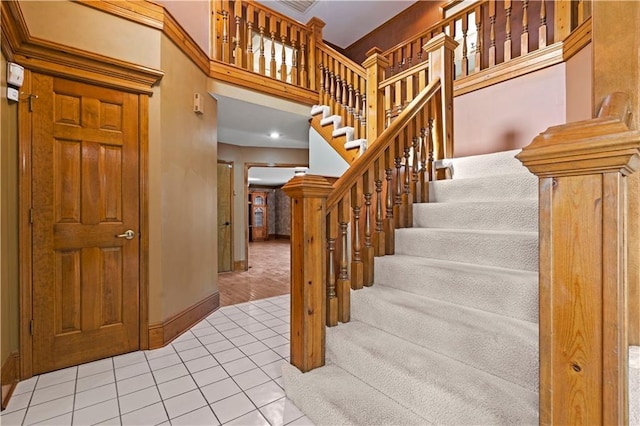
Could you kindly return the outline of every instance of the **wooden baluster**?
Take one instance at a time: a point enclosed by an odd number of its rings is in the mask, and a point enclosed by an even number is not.
[[[258,21],[260,37],[259,54],[259,73],[262,75],[266,75],[266,69],[265,46],[265,38],[266,18],[266,14],[264,10],[260,10],[258,13]]]
[[[277,25],[276,16],[269,16],[269,22],[271,41],[271,49],[270,72],[270,77],[275,79],[277,75],[276,52],[275,42],[276,37]]]
[[[385,86],[384,94],[385,114],[385,128],[389,127],[391,123],[393,111],[392,104],[392,87],[389,83],[389,85]]]
[[[405,47],[403,46],[396,52],[398,53],[398,57],[397,58],[398,64],[397,68],[399,73],[403,71],[405,65],[405,54],[404,56]]]
[[[372,199],[374,170],[371,166],[365,173],[363,180],[363,188],[365,203],[365,209],[364,236],[363,261],[364,265],[363,284],[366,286],[371,286],[374,281],[374,255],[375,253],[372,240],[373,229],[372,212]]]
[[[396,116],[400,114],[402,112],[404,104],[403,101],[403,87],[402,80],[400,80],[395,83],[394,94],[394,106],[395,114]]]
[[[229,38],[228,34],[229,16],[229,10],[223,9],[222,14],[223,18],[222,37],[222,61],[225,63],[229,63]],[[223,2],[223,7],[225,6],[228,7],[228,2]]]
[[[353,77],[353,107],[352,111],[353,113],[354,133],[354,137],[357,139],[363,138],[361,125],[360,118],[360,76],[354,72]]]
[[[490,36],[489,59],[489,67],[492,67],[496,65],[496,34],[495,30],[496,16],[496,0],[489,0],[489,8],[490,30]]]
[[[386,214],[384,222],[385,244],[385,254],[393,255],[395,251],[395,246],[394,233],[395,229],[394,214],[393,179],[393,165],[394,161],[393,152],[393,144],[385,151],[385,167],[386,189],[386,203],[385,201]]]
[[[386,252],[383,212],[383,181],[385,172],[384,169],[384,163],[382,158],[378,159],[374,164],[376,200],[375,217],[375,230],[373,236],[374,256],[384,256]]]
[[[247,24],[247,48],[246,63],[246,67],[249,71],[253,72],[255,71],[254,62],[253,39],[254,11],[254,7],[252,3],[248,3],[246,8],[247,12],[246,22]]]
[[[292,51],[291,77],[291,84],[295,85],[299,85],[298,66],[298,50],[297,46],[298,36],[298,31],[297,27],[293,26],[290,29],[290,36]]]
[[[483,38],[482,27],[482,7],[478,6],[475,10],[475,21],[477,34],[475,55],[474,68],[474,72],[478,72],[481,70],[482,48],[483,44],[482,43]]]
[[[332,76],[331,78],[332,70],[332,60],[325,51],[323,54],[325,66],[325,71],[324,75],[325,79],[325,100],[324,104],[331,107],[332,105]]]
[[[288,69],[286,55],[286,50],[285,48],[287,39],[288,25],[285,20],[280,20],[280,35],[282,47],[281,57],[280,74],[280,80],[286,83],[289,79],[288,76]]]
[[[336,71],[335,67],[336,65],[333,58],[329,57],[329,71],[330,69],[329,78],[329,90],[331,102],[331,108],[332,114],[335,114],[336,108],[336,104],[335,106],[336,100]]]
[[[547,47],[547,23],[546,4],[546,0],[540,0],[540,15],[539,38],[539,48]]]
[[[361,252],[360,222],[361,210],[361,205],[363,197],[362,188],[362,183],[360,180],[352,187],[351,194],[351,204],[353,212],[351,229],[352,239],[351,278],[351,288],[355,290],[363,288],[364,278],[364,265],[362,261]]]
[[[402,182],[402,143],[401,136],[397,136],[394,141],[395,149],[394,165],[396,170],[395,183],[394,202],[393,213],[395,221],[395,228],[404,228],[404,211],[402,208],[403,187]]]
[[[431,115],[428,119],[427,143],[428,149],[428,166],[427,168],[429,181],[436,181],[436,171],[434,163],[434,141],[433,134],[434,124],[434,120]]]
[[[413,41],[410,41],[406,49],[406,56],[407,68],[411,68],[412,67],[413,57]]]
[[[357,125],[354,118],[354,79],[357,79],[357,75],[350,69],[347,69],[347,86],[345,91],[346,95],[347,119],[347,125],[348,125],[354,128],[354,139],[358,139],[359,130],[357,129]]]
[[[423,60],[423,51],[422,46],[424,45],[424,41],[422,37],[420,37],[419,39],[418,37],[417,55],[417,59],[418,63],[421,63]]]
[[[467,43],[468,25],[469,17],[466,13],[462,18],[462,36],[463,34],[462,43],[462,47],[461,70],[461,77],[464,77],[468,75],[468,50]]]
[[[236,26],[235,32],[235,36],[233,40],[234,44],[234,48],[233,52],[234,62],[236,66],[242,67],[242,57],[241,34],[242,6],[242,0],[235,0],[234,5],[234,14]]]
[[[528,17],[528,8],[529,0],[523,0],[522,3],[523,14],[522,21],[521,47],[520,55],[523,56],[529,52],[529,40]]]
[[[428,165],[428,155],[429,145],[427,132],[427,128],[424,126],[427,122],[428,118],[424,117],[423,125],[420,130],[421,139],[420,154],[420,177],[419,175],[420,182],[420,194],[421,202],[429,202],[429,183],[430,177]],[[424,114],[428,115],[427,108],[425,108]]]
[[[510,61],[512,57],[512,43],[511,24],[512,2],[511,0],[504,0],[505,16],[505,31],[504,54],[504,62]]]
[[[324,99],[325,93],[324,78],[325,68],[323,59],[322,58],[319,62],[319,86],[319,105],[326,105]]]
[[[402,203],[404,210],[404,227],[412,227],[413,223],[413,198],[411,195],[411,172],[413,168],[410,161],[411,155],[412,142],[414,138],[413,127],[414,124],[410,124],[407,130],[407,136],[404,142],[404,188]]]
[[[414,74],[407,76],[405,79],[405,106],[407,105],[413,100],[414,96],[414,81],[415,75]]]
[[[338,325],[338,300],[336,290],[336,273],[335,269],[336,261],[335,255],[337,230],[338,227],[337,214],[335,207],[331,212],[328,213],[326,218],[327,240],[327,249],[328,253],[327,260],[327,320],[326,325],[330,327]]]
[[[338,309],[338,321],[345,323],[350,321],[350,289],[351,288],[348,271],[348,251],[347,230],[349,218],[349,198],[347,195],[338,205],[339,216],[340,242],[340,252],[339,275],[337,283]]]
[[[421,130],[419,128],[412,140],[412,170],[411,183],[412,203],[418,203],[423,201],[420,196],[420,193],[418,189],[419,175],[419,171],[421,168],[421,164],[419,161],[418,153],[420,148],[420,142],[421,140],[419,135]],[[410,209],[411,216],[413,214],[412,209]],[[413,224],[413,219],[409,222]]]
[[[348,88],[349,84],[347,80],[348,73],[348,69],[346,65],[343,65],[341,71],[341,101],[340,101],[342,108],[341,112],[342,120],[343,125],[349,125],[348,120],[349,115],[348,112]]]
[[[309,76],[306,57],[307,55],[306,46],[307,48],[307,35],[305,31],[301,31],[300,36],[300,44],[301,42],[300,51],[300,66],[299,64],[300,70],[300,82],[301,86],[305,88],[309,88]]]

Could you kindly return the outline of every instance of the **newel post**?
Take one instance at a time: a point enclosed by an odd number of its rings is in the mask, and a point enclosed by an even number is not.
[[[365,114],[367,126],[366,131],[368,147],[370,146],[384,129],[384,92],[379,89],[379,83],[385,79],[385,70],[389,65],[389,61],[381,54],[382,52],[379,48],[375,47],[366,53],[367,58],[362,64],[366,71],[367,78],[366,97],[366,110]]]
[[[317,73],[319,64],[317,56],[318,54],[317,45],[323,41],[323,29],[326,24],[321,19],[314,17],[305,25],[310,29],[309,38],[308,63],[309,70],[310,90],[318,90],[319,87]]]
[[[627,176],[636,171],[640,163],[640,133],[629,129],[625,123],[628,111],[624,106],[619,114],[610,115],[608,110],[597,119],[550,128],[538,137],[517,156],[528,169],[539,177],[539,255],[540,425],[569,424],[617,425],[628,423],[627,388],[628,363],[626,254],[627,250]]]
[[[282,189],[291,199],[291,357],[291,363],[304,373],[325,364],[326,280],[326,214],[325,210],[327,198],[333,188],[326,179],[320,176],[305,175],[292,178]]]
[[[437,131],[438,139],[435,144],[436,151],[435,156],[436,160],[453,157],[453,101],[454,60],[454,51],[458,44],[454,39],[444,33],[441,33],[431,39],[423,46],[423,50],[427,53],[429,60],[429,81],[433,81],[436,78],[440,78],[442,87],[441,95],[439,97],[436,107],[436,123],[441,122],[443,127]]]

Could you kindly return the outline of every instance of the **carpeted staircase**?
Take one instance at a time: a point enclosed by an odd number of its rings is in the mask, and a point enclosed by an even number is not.
[[[327,365],[304,375],[288,364],[283,370],[287,396],[317,424],[396,425],[432,424],[521,425],[538,424],[537,219],[537,179],[513,158],[517,151],[451,160],[453,179],[433,183],[430,191],[431,203],[414,205],[414,228],[396,230],[396,254],[375,259],[375,285],[352,293],[352,322],[327,329]]]

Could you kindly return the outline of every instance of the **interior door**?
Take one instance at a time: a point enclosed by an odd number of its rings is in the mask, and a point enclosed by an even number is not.
[[[33,281],[32,285],[33,321],[33,373],[36,374],[139,349],[139,233],[138,97],[132,94],[33,73],[32,81],[32,145]]]
[[[232,270],[232,217],[231,213],[232,193],[232,164],[218,163],[218,170],[217,174],[218,178],[218,196],[217,200],[218,228],[218,272],[228,272]]]

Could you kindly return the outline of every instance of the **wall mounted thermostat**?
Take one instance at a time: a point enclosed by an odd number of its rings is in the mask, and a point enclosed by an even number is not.
[[[19,100],[19,93],[17,89],[11,87],[7,87],[7,99],[13,101],[18,102]]]
[[[24,81],[24,68],[16,63],[9,62],[7,66],[7,84],[14,87],[19,88],[21,87]]]

